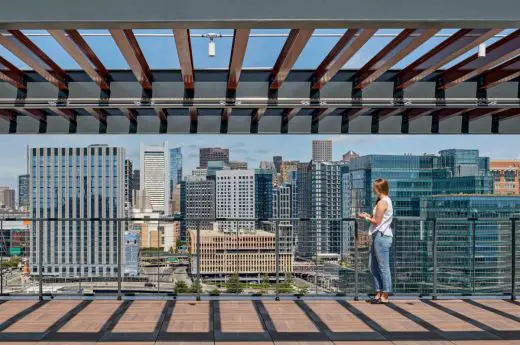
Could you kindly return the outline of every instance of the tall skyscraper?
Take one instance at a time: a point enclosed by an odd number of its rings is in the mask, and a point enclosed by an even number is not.
[[[133,206],[133,189],[134,191],[133,184],[134,180],[133,179],[133,166],[132,162],[128,159],[125,159],[125,178],[124,182],[125,192],[125,208],[129,210],[131,210]]]
[[[132,176],[133,178],[133,183],[132,183],[134,191],[135,190],[140,190],[140,170],[138,169],[134,169]]]
[[[12,189],[8,187],[0,187],[0,207],[5,209],[14,210],[15,208],[15,190]]]
[[[29,173],[24,175],[19,175],[18,180],[18,205],[19,209],[23,210],[27,210],[29,209],[30,201],[29,195],[30,193],[29,189],[30,183],[30,177]]]
[[[228,165],[229,165],[229,149],[214,147],[212,148],[200,148],[199,164],[199,168],[207,168],[208,164],[208,161],[221,161]]]
[[[273,156],[273,162],[276,172],[279,173],[281,172],[281,165],[283,160],[282,156]]]
[[[496,194],[511,195],[520,195],[520,160],[492,160],[490,163],[490,169],[493,176],[494,182],[494,191]]]
[[[33,218],[124,218],[124,171],[125,149],[118,147],[111,147],[104,145],[92,145],[86,148],[29,148],[28,157],[31,179],[31,210]],[[38,274],[39,254],[37,243],[42,242],[43,261],[42,266],[44,275],[58,275],[62,277],[89,276],[117,276],[118,246],[123,245],[123,224],[113,221],[99,222],[93,221],[77,222],[47,221],[45,222],[33,222],[30,239],[30,265],[32,274]]]
[[[312,143],[312,160],[318,162],[331,162],[332,160],[332,141],[330,140],[313,140]]]
[[[166,214],[170,214],[170,197],[169,193],[170,189],[169,168],[169,155],[167,142],[164,142],[162,146],[157,145],[147,146],[141,143],[140,152],[140,184],[141,190],[145,190],[153,210],[156,211],[160,211]]]
[[[274,223],[279,228],[280,244],[280,252],[286,252],[293,253],[294,250],[293,223],[290,219],[292,216],[292,190],[291,185],[287,184],[288,185],[282,185],[273,189],[273,207],[272,216],[276,219]],[[288,219],[286,220],[280,220],[282,219]]]
[[[342,223],[337,219],[341,218],[341,198],[340,175],[341,164],[334,162],[313,162],[307,163],[299,163],[298,168],[297,186],[298,190],[298,218],[324,219],[303,222],[299,223],[298,231],[298,251],[300,255],[309,257],[316,256],[326,259],[336,259],[340,256]]]
[[[175,187],[178,184],[182,181],[183,170],[182,169],[182,159],[183,159],[181,147],[177,147],[179,148],[174,148],[169,150],[170,158],[169,156],[170,166],[170,195],[173,198]]]
[[[255,169],[254,173],[255,175],[255,218],[260,219],[267,220],[268,218],[272,218],[272,212],[273,208],[272,204],[273,182],[273,173],[269,170],[259,169]],[[257,220],[257,228],[260,228],[260,220]]]
[[[245,219],[236,221],[232,220],[219,222],[219,228],[225,232],[241,230],[254,230],[255,224],[255,175],[253,170],[222,170],[216,172],[216,212],[217,218],[224,218]]]
[[[211,179],[207,179],[203,176],[196,176],[190,175],[180,184],[181,212],[185,220],[182,224],[182,233],[186,233],[185,231],[187,230],[200,228],[202,230],[212,230],[215,219],[215,207],[216,203],[215,196],[215,180]]]

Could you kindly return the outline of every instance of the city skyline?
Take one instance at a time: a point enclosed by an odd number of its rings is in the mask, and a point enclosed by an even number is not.
[[[135,166],[139,166],[139,148],[141,141],[146,145],[158,145],[167,140],[169,147],[182,147],[184,177],[199,165],[199,148],[204,147],[215,147],[230,148],[230,160],[241,160],[248,163],[249,168],[257,168],[261,160],[272,160],[273,156],[280,155],[286,160],[310,161],[312,157],[312,140],[332,140],[333,160],[339,161],[347,151],[352,150],[361,155],[376,154],[411,154],[437,153],[441,150],[450,148],[467,149],[479,149],[481,156],[488,156],[492,159],[520,159],[520,150],[515,149],[520,137],[519,135],[502,136],[483,135],[479,136],[419,135],[415,136],[397,135],[372,136],[368,135],[310,135],[292,136],[266,135],[253,137],[246,135],[221,136],[205,135],[194,137],[179,135],[152,136],[142,135],[131,136],[125,135],[116,135],[109,137],[94,135],[74,136],[74,147],[85,147],[92,144],[105,144],[124,147],[127,153],[126,158],[130,159]],[[43,142],[40,136],[34,135],[1,137],[0,144],[11,149],[0,152],[0,159],[6,163],[0,171],[0,186],[8,186],[18,191],[18,176],[26,173],[26,146],[37,147],[49,146],[58,147],[71,147],[71,136],[63,135],[50,137]]]

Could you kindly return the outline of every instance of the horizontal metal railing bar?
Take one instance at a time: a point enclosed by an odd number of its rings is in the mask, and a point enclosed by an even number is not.
[[[241,218],[233,217],[227,218],[223,217],[213,218],[170,217],[150,218],[129,217],[109,218],[61,218],[57,217],[41,218],[19,217],[9,217],[5,218],[0,218],[0,221],[85,221],[145,221],[150,222],[173,221],[242,221],[257,221],[261,222],[278,221],[353,221],[362,220],[359,218],[350,217],[336,218],[310,218],[302,217],[280,218]],[[409,217],[405,216],[401,217],[394,217],[394,220],[408,220],[431,221],[435,220],[448,221],[506,221],[520,220],[520,217],[506,217],[502,218],[482,217],[483,218],[475,217],[460,218],[452,217],[426,218],[417,217]]]
[[[284,38],[289,37],[289,33],[251,33],[248,38]],[[173,37],[175,36],[173,32],[169,33],[134,33],[134,37]],[[344,33],[313,33],[310,37],[320,37],[329,38],[342,37]],[[97,33],[87,32],[87,33],[79,31],[79,34],[84,37],[111,37],[111,33]],[[371,37],[382,38],[392,38],[397,37],[400,33],[376,33]],[[43,32],[37,33],[33,32],[23,33],[26,37],[51,37],[50,33]],[[190,38],[209,38],[209,33],[204,33],[200,34],[194,33],[190,33]],[[234,34],[224,34],[216,33],[215,38],[233,38]],[[447,38],[452,36],[452,34],[437,33],[431,37],[440,38]],[[493,38],[502,38],[507,36],[507,34],[495,34]],[[463,37],[479,37],[479,34],[467,34]],[[13,35],[9,33],[0,34],[0,35],[8,37]],[[417,37],[421,34],[411,34],[410,37]],[[360,36],[359,34],[355,34],[355,36]]]

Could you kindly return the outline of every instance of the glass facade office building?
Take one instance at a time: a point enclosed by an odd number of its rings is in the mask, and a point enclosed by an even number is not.
[[[105,145],[93,145],[86,148],[29,148],[28,161],[31,174],[31,212],[34,219],[56,218],[51,221],[34,221],[30,238],[30,265],[32,274],[38,273],[40,263],[37,243],[41,243],[43,251],[42,274],[50,276],[70,277],[117,276],[118,246],[123,244],[122,231],[124,225],[114,221],[65,221],[59,219],[84,218],[124,218],[125,193],[124,182],[124,163],[125,149],[118,147],[109,147]]]
[[[422,199],[422,217],[426,219],[436,219],[437,257],[437,292],[442,293],[457,293],[472,294],[485,293],[496,294],[508,293],[511,285],[512,225],[511,218],[520,218],[520,196],[482,195],[438,195]],[[432,248],[433,242],[433,224],[426,225],[425,246],[425,260],[432,261],[432,252],[427,248]],[[431,275],[425,270],[424,275],[425,287],[431,286]],[[520,249],[520,244],[517,244],[517,254]],[[516,230],[518,239],[520,231]]]
[[[183,170],[182,169],[182,152],[181,147],[177,147],[179,148],[174,148],[169,150],[170,157],[169,161],[170,165],[170,196],[173,197],[176,185],[182,181]]]
[[[372,191],[372,184],[378,177],[389,181],[391,197],[394,209],[394,243],[392,255],[394,290],[406,293],[418,293],[428,288],[425,284],[425,275],[431,275],[431,261],[429,255],[429,230],[430,225],[421,220],[425,206],[421,200],[440,194],[468,194],[485,195],[493,192],[493,182],[489,170],[489,158],[480,156],[477,150],[443,150],[437,155],[373,155],[356,158],[348,163],[348,167],[342,171],[342,217],[348,217],[364,212],[372,213],[376,198]],[[363,263],[368,261],[368,241],[362,241],[364,248],[359,248]],[[365,236],[369,224],[362,222],[360,226],[360,236]],[[351,247],[345,254],[350,257],[353,252]],[[346,233],[352,233],[352,227],[347,226]]]

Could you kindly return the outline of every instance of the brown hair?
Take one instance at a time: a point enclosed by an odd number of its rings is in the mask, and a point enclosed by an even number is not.
[[[389,194],[389,186],[388,181],[384,179],[379,178],[374,181],[374,187],[376,190],[377,191],[382,194],[387,195]],[[380,200],[379,196],[378,199],[376,201],[376,205]]]

